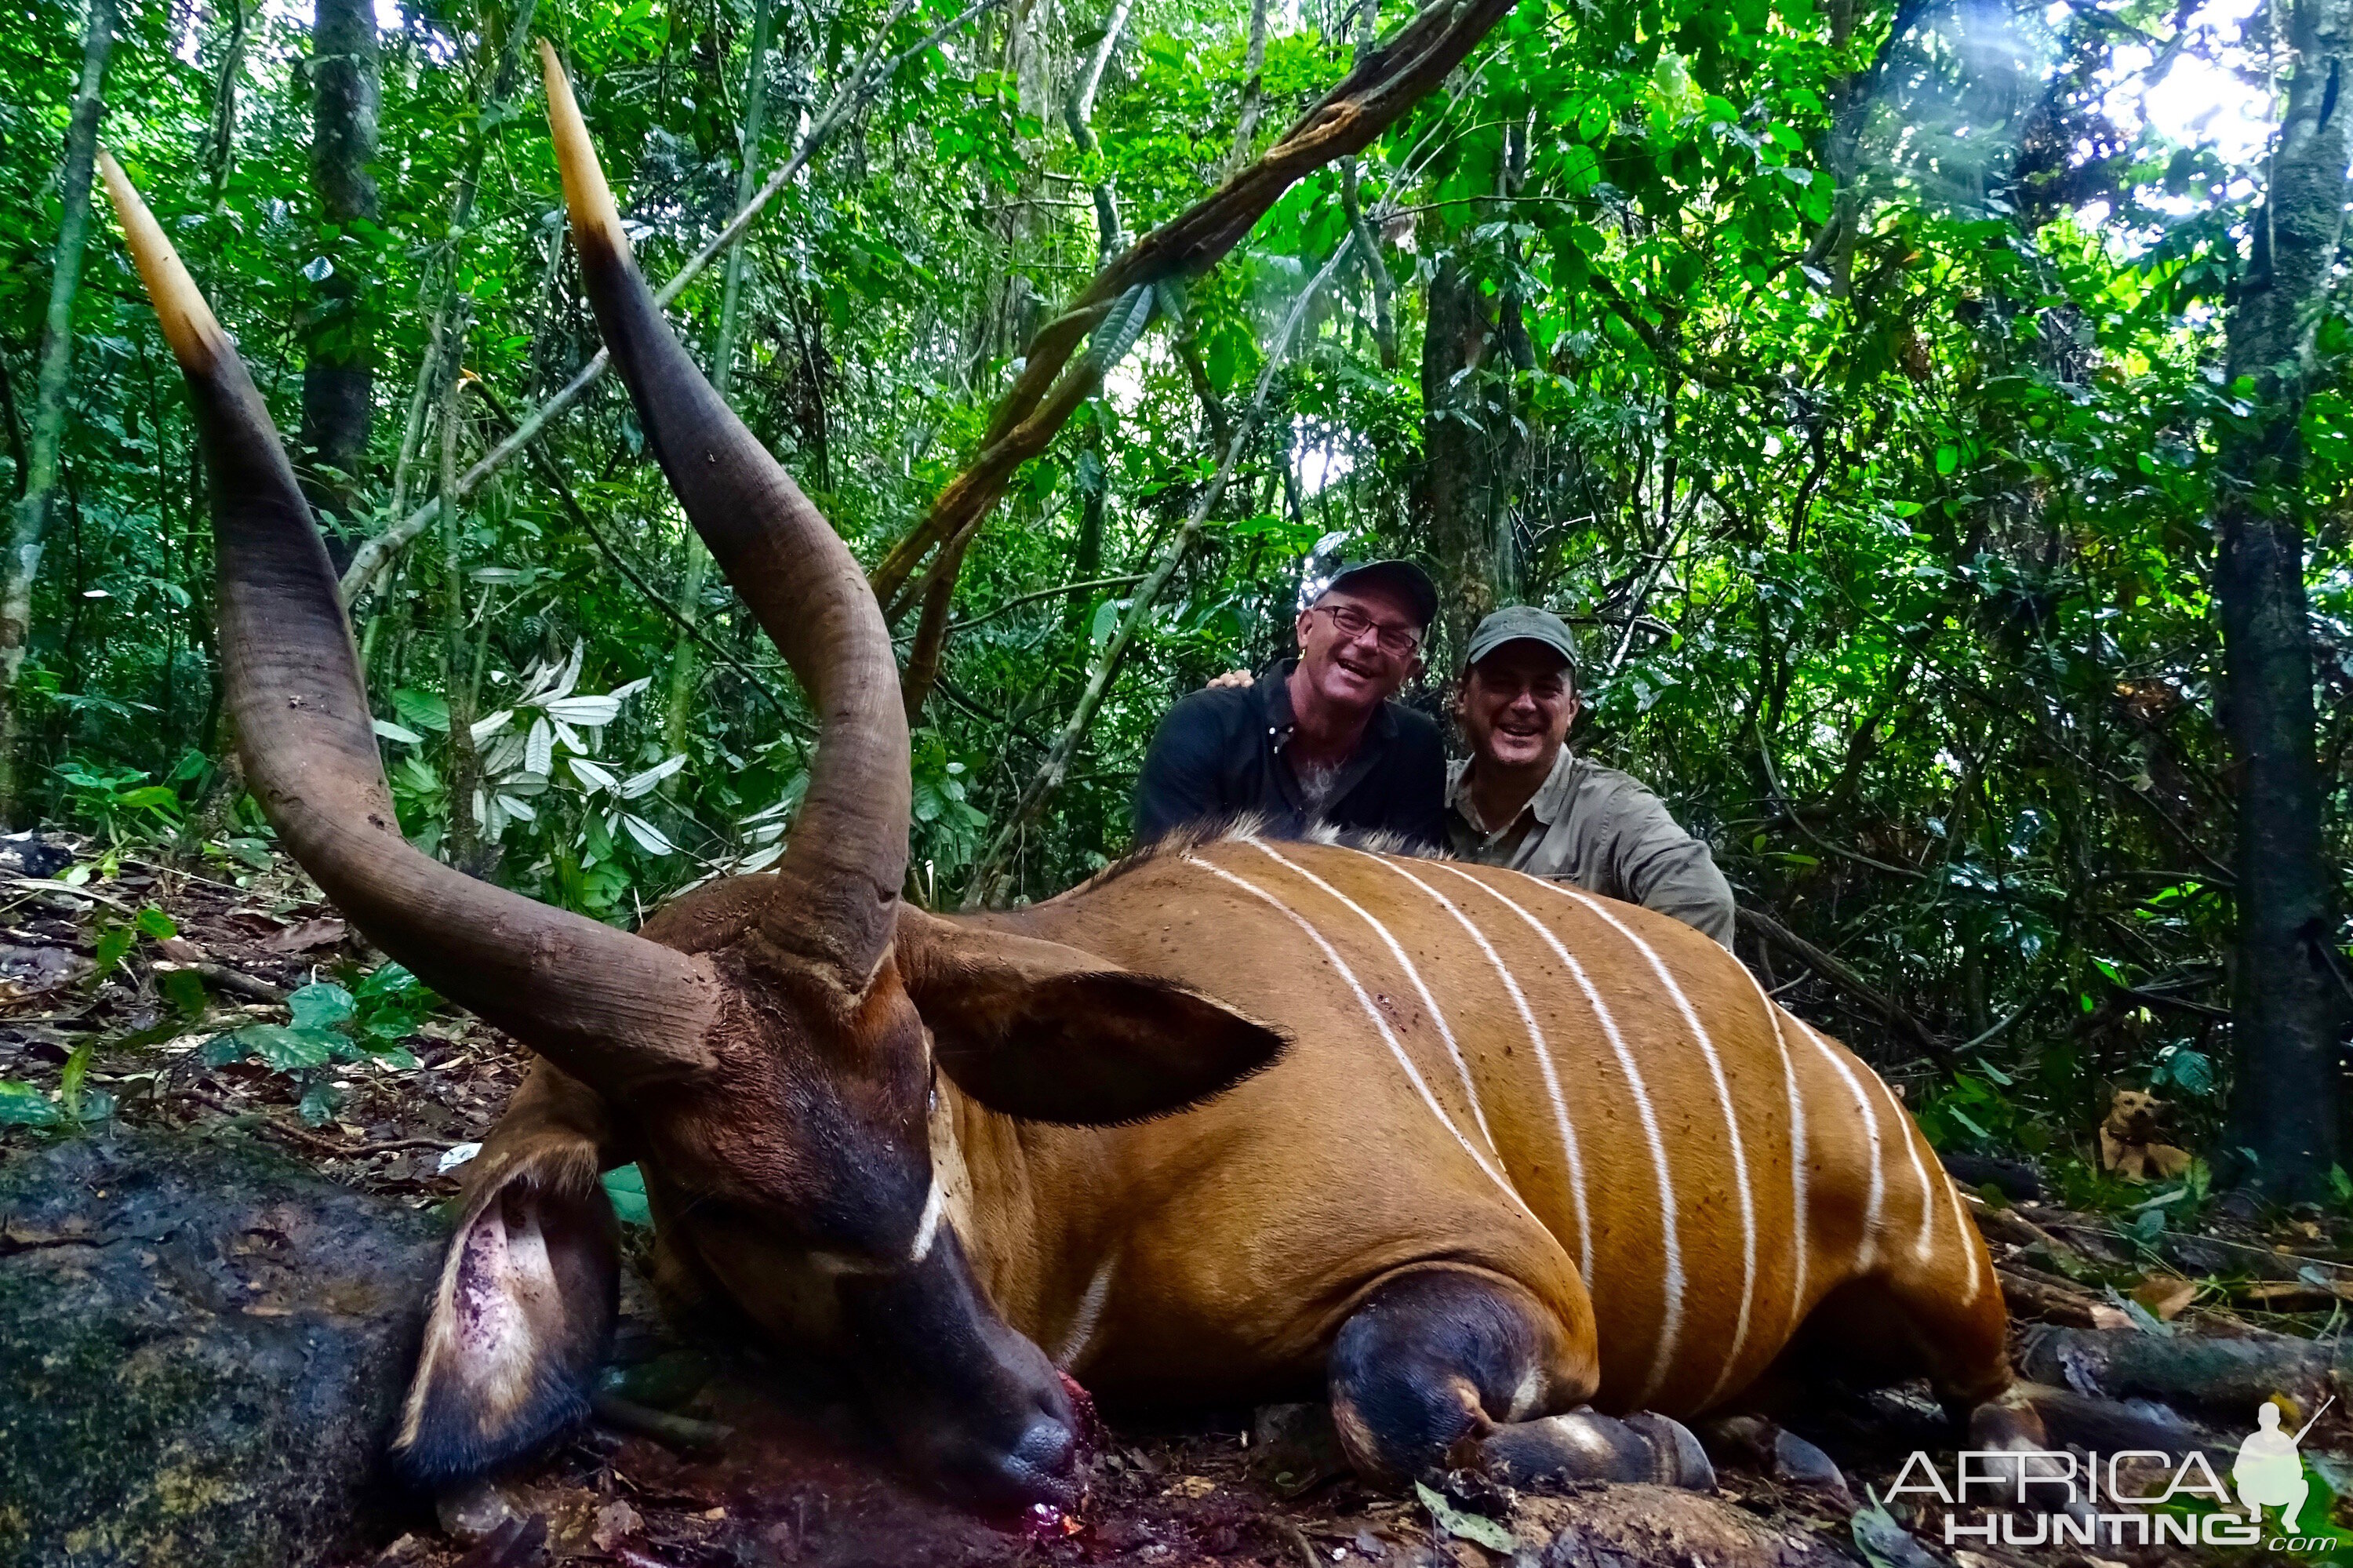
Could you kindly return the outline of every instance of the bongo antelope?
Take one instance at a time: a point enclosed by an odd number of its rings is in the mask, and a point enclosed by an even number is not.
[[[1354,1464],[1389,1484],[1464,1462],[1531,1476],[1704,1479],[1707,1462],[1677,1418],[1742,1406],[1821,1355],[1850,1378],[1925,1374],[1961,1410],[2008,1390],[2001,1294],[1963,1204],[1895,1097],[1852,1054],[1775,1005],[1725,950],[1673,921],[1520,874],[1339,845],[1231,834],[1166,845],[1053,900],[1015,912],[949,919],[906,905],[909,753],[889,631],[849,551],[709,386],[668,329],[639,275],[560,66],[543,48],[550,110],[584,280],[656,454],[691,519],[823,715],[821,740],[787,852],[774,870],[698,887],[629,935],[470,879],[411,849],[398,832],[330,561],[248,374],[137,195],[110,158],[104,177],[195,404],[214,488],[224,674],[254,790],[290,853],[375,944],[541,1056],[470,1172],[394,1452],[423,1481],[466,1477],[529,1450],[579,1416],[613,1324],[617,1260],[599,1169],[637,1160],[658,1225],[658,1284],[674,1299],[726,1306],[761,1334],[843,1359],[909,1461],[946,1488],[987,1503],[1071,1503],[1082,1484],[1068,1375],[1124,1397],[1256,1398],[1322,1383]]]

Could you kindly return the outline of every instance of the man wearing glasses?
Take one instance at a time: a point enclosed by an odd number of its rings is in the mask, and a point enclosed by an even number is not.
[[[1253,683],[1210,687],[1183,699],[1164,717],[1145,758],[1136,796],[1137,842],[1145,843],[1178,828],[1255,814],[1277,833],[1297,834],[1315,826],[1393,833],[1417,850],[1442,847],[1443,741],[1434,721],[1390,699],[1420,668],[1422,645],[1437,608],[1437,593],[1426,573],[1408,561],[1387,560],[1344,567],[1296,620],[1300,659],[1279,663]]]

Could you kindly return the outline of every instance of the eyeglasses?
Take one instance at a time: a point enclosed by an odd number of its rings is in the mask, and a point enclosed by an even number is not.
[[[1353,641],[1370,630],[1376,632],[1378,645],[1382,652],[1395,658],[1408,658],[1417,652],[1420,643],[1420,635],[1410,629],[1380,624],[1352,605],[1315,606],[1311,612],[1319,611],[1329,616],[1333,625],[1345,640]]]

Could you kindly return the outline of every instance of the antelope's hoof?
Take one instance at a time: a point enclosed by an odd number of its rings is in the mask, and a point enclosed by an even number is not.
[[[1642,1482],[1708,1491],[1715,1486],[1715,1469],[1696,1437],[1680,1422],[1646,1411],[1621,1420],[1584,1410],[1499,1427],[1482,1445],[1482,1456],[1493,1474],[1513,1485],[1525,1487],[1578,1480]]]
[[[1777,1480],[1825,1491],[1847,1502],[1853,1497],[1837,1464],[1819,1447],[1769,1419],[1751,1414],[1715,1419],[1705,1425],[1705,1440],[1713,1457],[1720,1457],[1736,1465],[1752,1468]]]

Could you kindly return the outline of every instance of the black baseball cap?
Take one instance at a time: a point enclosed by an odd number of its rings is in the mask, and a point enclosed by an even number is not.
[[[1414,609],[1418,624],[1426,630],[1435,620],[1439,604],[1438,592],[1429,575],[1419,566],[1403,558],[1343,564],[1324,584],[1316,599],[1334,590],[1369,586],[1384,586],[1403,596]]]

